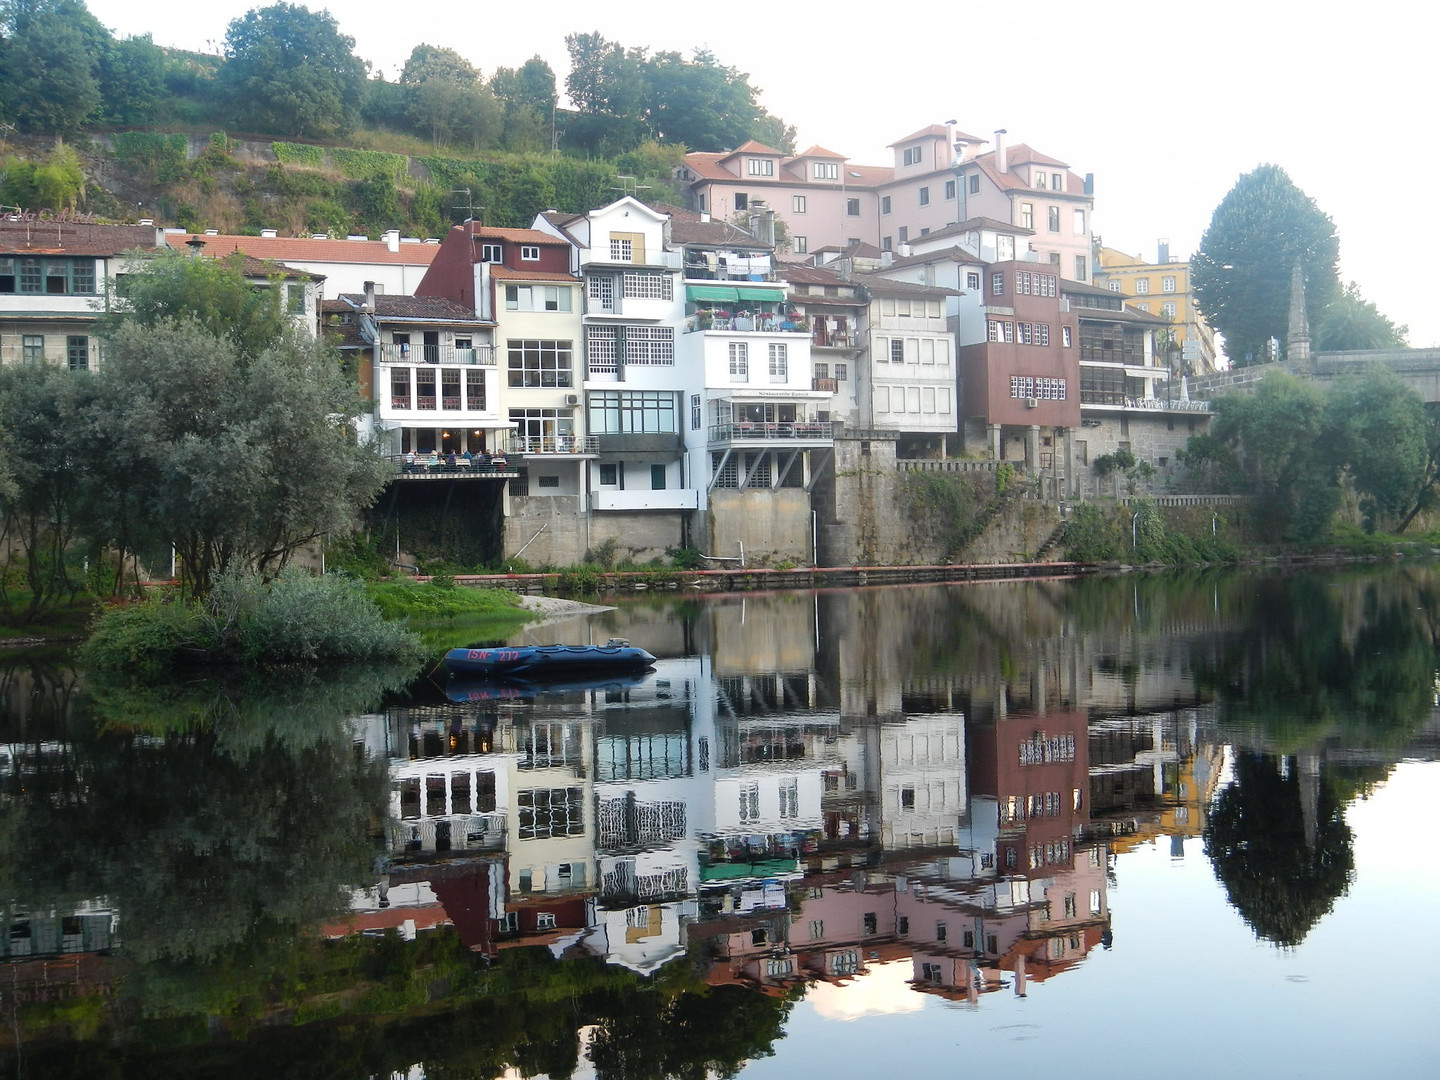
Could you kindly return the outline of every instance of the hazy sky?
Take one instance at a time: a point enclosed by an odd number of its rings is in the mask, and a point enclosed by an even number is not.
[[[1334,219],[1340,237],[1343,280],[1355,280],[1388,317],[1410,326],[1412,346],[1440,346],[1440,307],[1430,295],[1436,274],[1430,255],[1440,246],[1440,215],[1434,207],[1391,212],[1392,184],[1440,182],[1440,146],[1432,135],[1434,88],[1427,73],[1436,62],[1422,5],[1375,0],[1359,6],[1268,2],[1107,6],[1043,0],[981,8],[918,0],[890,18],[884,4],[818,4],[600,9],[570,0],[553,0],[538,9],[432,0],[401,3],[360,0],[328,6],[362,58],[393,80],[415,44],[453,47],[487,74],[539,54],[554,68],[563,95],[566,33],[596,30],[625,45],[684,52],[707,46],[721,62],[748,73],[768,110],[796,126],[799,147],[817,143],[864,164],[890,164],[887,144],[926,125],[956,118],[960,129],[983,137],[1006,127],[1010,143],[1025,142],[1096,178],[1095,228],[1107,245],[1154,260],[1157,239],[1168,238],[1177,257],[1194,251],[1216,205],[1241,174],[1264,162],[1276,163]],[[151,32],[157,44],[219,51],[230,20],[259,4],[236,0],[193,3],[88,0],[91,12],[120,36]],[[1407,231],[1397,241],[1385,237],[1395,227]]]

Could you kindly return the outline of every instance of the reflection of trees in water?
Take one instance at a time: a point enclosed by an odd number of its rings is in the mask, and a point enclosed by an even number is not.
[[[1303,759],[1283,773],[1278,758],[1241,752],[1236,762],[1234,782],[1217,797],[1204,832],[1205,850],[1232,903],[1258,936],[1284,947],[1297,946],[1347,888],[1353,873],[1352,833],[1343,820],[1343,803],[1326,779],[1317,759]]]
[[[336,913],[348,899],[343,888],[365,881],[374,860],[370,828],[385,812],[387,787],[383,763],[361,762],[342,718],[376,701],[376,673],[366,671],[317,675],[303,673],[231,683],[207,682],[178,687],[93,683],[94,700],[71,710],[63,736],[64,753],[46,757],[11,800],[0,830],[0,889],[23,910],[71,909],[100,896],[118,913],[124,954],[137,960],[202,958],[281,927],[300,927]]]
[[[1217,694],[1223,723],[1259,736],[1268,746],[1302,748],[1325,736],[1340,734],[1350,746],[1391,747],[1404,745],[1433,707],[1437,661],[1436,629],[1440,622],[1440,581],[1434,568],[1408,568],[1383,574],[1368,573],[1255,577],[1246,593],[1236,597],[1238,632],[1196,650],[1197,683]]]

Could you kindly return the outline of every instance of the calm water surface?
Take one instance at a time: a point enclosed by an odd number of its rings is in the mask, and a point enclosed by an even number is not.
[[[1423,855],[1438,803],[1440,570],[1394,567],[1318,574],[1228,573],[713,597],[652,597],[520,634],[532,644],[627,636],[661,658],[643,679],[561,687],[441,683],[394,671],[337,672],[154,687],[78,673],[61,657],[0,657],[0,1076],[619,1077],[950,1075],[985,1069],[1084,1076],[1434,1076],[1440,941],[1415,920],[1440,899],[1440,872]]]

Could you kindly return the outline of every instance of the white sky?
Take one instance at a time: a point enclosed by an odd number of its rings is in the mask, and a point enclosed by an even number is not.
[[[564,35],[595,30],[623,44],[686,53],[704,45],[761,89],[764,107],[797,127],[797,147],[820,144],[863,164],[890,164],[887,144],[926,125],[956,118],[960,129],[986,138],[998,128],[1096,178],[1095,228],[1107,245],[1154,260],[1157,238],[1168,238],[1175,257],[1193,252],[1217,204],[1241,174],[1266,161],[1278,164],[1335,220],[1341,243],[1341,273],[1395,321],[1410,325],[1412,346],[1440,346],[1440,305],[1435,304],[1433,254],[1440,246],[1440,216],[1432,201],[1397,205],[1393,192],[1440,183],[1440,144],[1432,135],[1434,49],[1424,5],[1377,0],[1361,5],[1242,2],[1109,6],[1047,0],[973,8],[924,0],[905,5],[891,24],[885,5],[808,2],[785,7],[628,5],[606,11],[570,0],[551,0],[539,9],[433,0],[311,3],[310,8],[329,7],[361,57],[393,80],[415,44],[452,46],[486,74],[540,54],[554,68],[562,94],[567,65]],[[261,3],[213,0],[210,4],[88,0],[90,10],[119,36],[151,32],[157,44],[219,51],[230,20]],[[1411,232],[1396,250],[1384,236],[1393,226]]]

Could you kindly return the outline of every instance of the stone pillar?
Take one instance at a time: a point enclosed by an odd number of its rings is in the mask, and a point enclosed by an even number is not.
[[[1040,425],[1030,425],[1026,435],[1025,452],[1026,471],[1032,475],[1038,474],[1039,468],[1040,434]]]
[[[992,424],[987,426],[986,431],[991,457],[994,460],[1000,460],[1001,440],[1001,429],[1000,425]]]
[[[1059,470],[1061,477],[1061,489],[1064,500],[1070,500],[1079,496],[1074,488],[1074,466],[1073,429],[1065,428],[1063,432],[1063,446],[1064,462],[1063,467]]]
[[[1292,269],[1291,287],[1288,326],[1286,345],[1286,361],[1302,363],[1309,361],[1311,341],[1306,306],[1304,271],[1298,258]]]

